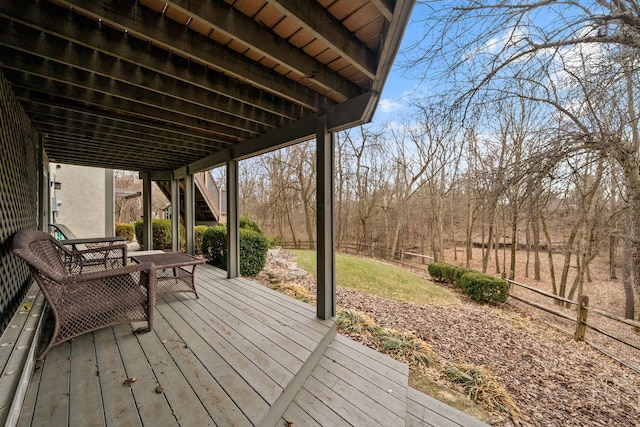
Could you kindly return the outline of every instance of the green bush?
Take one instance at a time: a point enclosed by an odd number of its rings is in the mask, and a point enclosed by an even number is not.
[[[245,216],[240,216],[239,219],[239,228],[242,229],[248,229],[260,234],[264,235],[263,231],[260,228],[256,222],[252,220]]]
[[[456,266],[454,270],[454,280],[458,287],[460,287],[461,279],[461,277],[465,274],[469,272],[474,272],[474,270],[459,266]]]
[[[153,235],[152,240],[154,249],[172,249],[172,221],[169,219],[152,219],[152,231]],[[143,224],[143,220],[138,220],[134,224],[136,238],[142,245]],[[185,237],[185,230],[184,225],[180,224],[180,245],[183,246],[186,244]]]
[[[445,265],[442,263],[435,262],[428,265],[428,271],[430,275],[434,280],[439,281],[443,281],[442,268]]]
[[[251,229],[241,228],[239,231],[240,244],[239,248],[240,256],[240,264],[239,268],[241,276],[256,276],[265,266],[268,247],[268,242],[266,236]],[[208,263],[222,269],[227,269],[227,249],[226,245],[227,233],[226,227],[222,226],[209,227],[204,233],[202,240],[202,252]]]
[[[255,276],[265,267],[268,247],[268,242],[266,236],[250,229],[242,228],[239,230],[240,246],[239,250],[240,254],[240,274],[243,276]]]
[[[115,226],[115,235],[118,236],[123,237],[128,241],[132,241],[134,237],[134,226],[133,224],[125,223],[116,223]]]
[[[195,226],[194,229],[194,237],[195,243],[194,241],[195,250],[196,254],[202,254],[202,248],[203,236],[205,232],[208,228],[207,226],[202,225],[200,226]]]
[[[443,280],[448,283],[453,284],[455,280],[454,274],[457,267],[453,265],[449,264],[445,264],[443,263],[441,268],[442,280]]]
[[[470,296],[472,300],[483,303],[490,302],[505,302],[508,296],[508,286],[505,280],[504,280],[477,272],[468,272],[461,276],[459,287]]]
[[[218,226],[208,227],[204,232],[202,238],[202,253],[209,264],[226,270],[227,266],[227,254],[226,241],[227,231],[225,226],[221,225],[216,225]]]

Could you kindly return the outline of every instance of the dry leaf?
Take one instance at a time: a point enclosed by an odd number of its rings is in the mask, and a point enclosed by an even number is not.
[[[123,382],[123,385],[129,385],[129,386],[133,383],[137,381],[137,378],[133,377],[131,377],[127,379]]]

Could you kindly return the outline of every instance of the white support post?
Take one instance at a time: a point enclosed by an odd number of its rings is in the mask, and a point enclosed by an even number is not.
[[[181,202],[180,197],[180,180],[176,179],[171,179],[171,208],[172,230],[172,251],[176,252],[180,251],[180,226],[180,206]]]
[[[186,252],[191,255],[195,255],[195,233],[194,229],[195,225],[195,183],[193,174],[189,174],[184,178],[185,196],[185,218],[186,240]]]
[[[143,241],[141,242],[144,250],[153,250],[153,239],[152,216],[152,199],[151,195],[152,191],[152,182],[149,173],[142,173],[141,177],[143,181]]]
[[[333,209],[334,191],[334,170],[335,166],[334,141],[333,134],[327,130],[327,119],[325,115],[317,119],[316,130],[316,167],[317,173],[316,184],[317,206],[317,316],[322,319],[328,319],[335,316],[336,312],[335,305],[335,262]]]
[[[239,248],[239,225],[238,202],[238,161],[231,160],[226,163],[227,174],[227,278],[235,278],[239,276],[239,265],[240,261]]]

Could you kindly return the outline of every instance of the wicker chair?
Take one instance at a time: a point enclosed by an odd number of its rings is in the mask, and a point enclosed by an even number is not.
[[[126,266],[126,245],[116,245],[79,251],[71,251],[48,234],[40,231],[32,230],[24,230],[15,234],[13,240],[13,252],[25,260],[45,297],[53,315],[54,323],[51,340],[37,359],[42,360],[51,347],[85,333],[108,326],[135,321],[147,321],[149,332],[153,327],[153,311],[156,293],[156,275],[155,266],[150,263]],[[101,264],[102,271],[95,264],[90,272],[80,272],[78,266],[78,260],[93,256],[103,258],[105,249],[111,252],[109,263]]]

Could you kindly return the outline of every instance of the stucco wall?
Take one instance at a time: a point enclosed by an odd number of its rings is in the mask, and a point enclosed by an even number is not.
[[[64,224],[78,237],[100,237],[113,235],[113,211],[114,207],[113,194],[113,171],[97,168],[63,164],[51,164],[50,168],[52,180],[60,182],[61,188],[54,191],[51,197],[55,197],[60,204],[57,209],[56,223]]]

